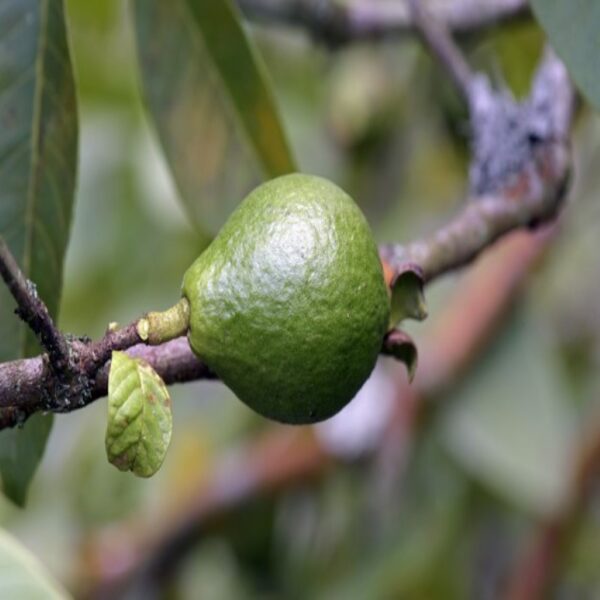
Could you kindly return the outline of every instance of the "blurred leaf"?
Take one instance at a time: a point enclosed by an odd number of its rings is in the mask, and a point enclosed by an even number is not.
[[[548,514],[562,501],[569,475],[569,460],[573,429],[573,417],[568,408],[568,390],[558,368],[558,363],[533,315],[523,312],[513,317],[468,379],[456,390],[448,401],[450,407],[443,421],[443,432],[446,444],[452,455],[476,478],[522,508],[538,515]]]
[[[77,109],[66,35],[62,0],[4,0],[0,5],[0,179],[0,234],[5,238],[26,276],[32,280],[53,316],[57,315],[61,293],[63,261],[69,236],[74,194],[77,157]],[[12,460],[0,462],[6,492],[18,503],[22,503],[28,482],[43,451],[51,423],[50,416],[28,421],[22,429],[0,433],[0,451]],[[4,287],[0,285],[0,361],[35,354],[39,348],[33,335],[13,314],[14,304]],[[10,464],[29,464],[27,469],[16,477]],[[36,422],[45,418],[47,422],[43,428]],[[34,453],[28,446],[36,440]]]
[[[139,96],[134,37],[129,16],[128,3],[121,0],[104,0],[100,1],[80,0],[64,0],[69,27],[69,37],[72,53],[77,84],[78,97],[81,105],[100,107],[109,105],[134,112],[139,112]]]
[[[600,337],[600,263],[597,259],[598,236],[600,231],[600,205],[598,201],[598,190],[600,186],[600,171],[598,167],[600,159],[600,121],[592,111],[584,111],[573,140],[576,169],[572,197],[577,199],[577,209],[569,212],[561,227],[561,233],[553,247],[553,259],[545,262],[542,271],[536,276],[535,299],[536,309],[545,320],[562,352],[562,359],[570,386],[571,398],[581,406],[596,407],[600,378],[597,359],[598,341]]]
[[[230,546],[222,539],[215,539],[209,538],[201,544],[197,544],[192,552],[184,559],[179,567],[179,572],[177,586],[178,597],[183,599],[188,598],[200,598],[204,600],[217,600],[241,598],[249,599],[257,597],[251,591],[251,587],[244,579],[247,575],[237,560]]]
[[[600,554],[600,523],[594,502],[588,510],[581,511],[580,522],[573,532],[573,540],[569,545],[561,571],[561,577],[572,585],[572,598],[598,597],[600,589],[600,572],[597,559]],[[588,586],[588,594],[583,590]],[[596,593],[592,592],[592,586]],[[578,587],[573,589],[573,585]]]
[[[546,36],[538,24],[532,20],[517,20],[485,33],[482,38],[471,58],[478,69],[487,71],[498,78],[502,87],[507,86],[516,98],[525,98],[530,90],[531,83],[543,51]]]
[[[344,568],[332,584],[325,584],[319,593],[310,595],[320,599],[335,600],[390,599],[394,598],[427,599],[441,598],[450,599],[465,598],[466,579],[462,558],[464,547],[469,539],[469,519],[472,514],[468,482],[450,465],[437,444],[430,437],[420,442],[415,451],[414,462],[403,475],[401,489],[393,489],[369,515],[369,545],[364,547],[365,539],[351,540],[364,546],[354,553],[353,561],[344,561]],[[370,500],[376,499],[377,487],[370,490]],[[374,538],[379,527],[381,538]]]
[[[600,51],[600,3],[595,0],[533,0],[532,4],[534,13],[547,34],[553,47],[564,61],[576,84],[591,103],[600,111],[600,79],[598,75],[598,63],[597,58]]]
[[[0,471],[2,475],[3,493],[20,507],[25,505],[29,484],[45,451],[46,443],[51,430],[53,419],[52,415],[35,414],[26,423],[26,427],[4,430],[0,439]]]
[[[336,60],[331,68],[327,114],[328,123],[335,140],[344,147],[356,151],[364,150],[366,154],[370,154],[369,150],[373,150],[373,144],[393,134],[398,120],[398,108],[402,103],[403,81],[399,81],[396,68],[402,69],[396,59],[392,64],[377,46],[353,45],[346,50]]]
[[[217,229],[248,191],[263,178],[270,178],[296,169],[289,149],[261,59],[243,29],[237,11],[229,1],[177,0],[168,3],[157,0],[138,0],[134,3],[136,29],[142,79],[149,110],[155,124],[182,199],[196,225],[202,228]]]
[[[133,359],[123,352],[113,352],[109,376],[108,411],[108,423],[106,435],[106,449],[109,462],[124,471],[130,470],[139,477],[149,477],[155,474],[161,466],[170,442],[172,431],[171,401],[166,386],[160,377],[150,365],[139,359]]]
[[[540,28],[533,22],[523,22],[519,21],[507,28],[499,28],[492,42],[501,70],[501,74],[516,97],[523,98],[529,93],[532,80],[542,54],[544,45],[544,35]]]
[[[0,598],[23,600],[55,600],[60,599],[64,600],[70,597],[50,575],[36,557],[16,539],[6,531],[0,529]]]

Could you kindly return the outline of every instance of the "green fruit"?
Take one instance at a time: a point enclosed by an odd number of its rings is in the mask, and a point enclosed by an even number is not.
[[[214,370],[242,401],[262,415],[287,423],[309,423],[326,419],[339,411],[350,401],[370,374],[375,364],[389,320],[390,303],[376,246],[366,220],[353,200],[337,186],[319,177],[298,173],[277,178],[258,187],[243,201],[208,248],[184,274],[183,293],[190,303],[189,342],[194,352]]]

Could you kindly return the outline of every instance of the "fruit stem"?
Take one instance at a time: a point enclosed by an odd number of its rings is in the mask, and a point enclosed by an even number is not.
[[[139,319],[136,327],[139,337],[146,343],[150,345],[158,345],[180,336],[186,334],[189,326],[190,308],[188,300],[184,297],[174,306],[164,311],[158,312],[149,312],[143,317]]]

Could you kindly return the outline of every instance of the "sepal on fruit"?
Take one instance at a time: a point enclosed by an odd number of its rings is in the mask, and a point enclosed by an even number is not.
[[[391,295],[390,328],[396,327],[401,321],[408,318],[420,321],[424,320],[428,314],[424,294],[424,282],[423,273],[421,269],[418,265],[410,263],[405,263],[400,269],[395,271],[390,279],[389,284]]]
[[[158,345],[185,334],[189,328],[190,308],[188,300],[184,297],[174,306],[164,311],[158,312],[150,312],[140,319],[136,325],[137,332],[141,340],[150,345]]]
[[[416,345],[410,336],[406,333],[397,329],[393,329],[386,334],[383,344],[382,349],[383,354],[391,356],[405,364],[408,373],[409,381],[412,382],[416,371],[418,360],[418,353]]]

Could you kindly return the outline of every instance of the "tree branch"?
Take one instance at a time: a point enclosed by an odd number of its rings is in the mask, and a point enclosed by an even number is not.
[[[17,304],[16,312],[30,328],[36,336],[42,346],[48,353],[51,365],[57,375],[68,370],[70,364],[68,346],[65,338],[55,325],[45,304],[38,295],[34,284],[25,277],[5,241],[0,236],[0,274]]]
[[[512,230],[545,222],[553,218],[562,203],[565,179],[571,163],[565,144],[553,142],[541,149],[538,165],[529,165],[516,177],[513,185],[502,194],[471,199],[461,213],[453,220],[425,240],[413,242],[405,246],[394,245],[383,247],[384,257],[396,270],[404,263],[415,263],[422,268],[426,282],[467,264],[498,239]]]
[[[407,262],[415,263],[422,269],[427,282],[462,266],[472,260],[502,236],[515,229],[532,226],[553,219],[562,204],[570,162],[570,153],[565,140],[572,113],[573,91],[563,66],[553,54],[548,52],[539,68],[530,99],[516,108],[522,116],[521,125],[496,118],[498,109],[502,114],[506,105],[504,95],[487,92],[487,103],[475,111],[476,131],[481,139],[490,137],[488,130],[497,131],[499,122],[504,123],[512,136],[517,132],[522,145],[519,165],[512,165],[514,147],[510,144],[499,144],[494,158],[487,156],[487,143],[475,144],[474,162],[485,175],[480,183],[486,193],[469,201],[457,217],[430,237],[404,246],[388,245],[381,248],[382,258],[397,272],[401,271]],[[44,358],[0,364],[0,428],[17,425],[36,411],[69,412],[84,406],[106,393],[105,365],[113,350],[127,350],[142,342],[135,322],[122,329],[108,332],[100,342],[91,343],[75,340],[70,344],[76,368],[69,385],[61,385],[44,366]],[[186,339],[182,339],[152,348],[140,347],[131,352],[145,358],[169,383],[214,376],[192,353]]]
[[[425,44],[445,69],[459,91],[463,96],[466,102],[470,104],[475,77],[462,53],[452,38],[446,25],[431,11],[427,8],[421,0],[408,0],[412,20],[415,28],[421,36]]]
[[[259,22],[303,28],[315,38],[331,45],[337,45],[360,39],[375,39],[415,32],[415,25],[407,1],[374,2],[370,0],[355,0],[349,3],[322,2],[324,0],[238,0],[238,4],[246,17]],[[427,4],[429,9],[438,21],[442,22],[451,30],[458,33],[464,33],[490,26],[500,22],[526,14],[528,10],[528,2],[524,0],[454,0],[450,2],[446,0],[430,0]]]
[[[571,153],[567,140],[574,104],[574,92],[565,68],[552,51],[547,50],[536,74],[530,98],[520,105],[503,93],[492,91],[484,79],[479,78],[472,94],[471,114],[474,131],[471,182],[474,195],[456,217],[428,238],[405,245],[392,244],[382,247],[382,257],[397,271],[404,263],[415,263],[422,268],[426,282],[469,263],[497,239],[515,229],[533,226],[552,220],[562,206],[571,163]]]
[[[108,333],[101,341],[88,345],[78,342],[73,344],[79,357],[79,381],[68,391],[68,400],[49,397],[53,390],[43,357],[0,363],[0,429],[20,424],[32,414],[39,411],[68,412],[84,407],[107,394],[108,384],[108,361],[113,350],[127,350],[130,355],[143,359],[153,367],[167,384],[179,383],[201,379],[215,379],[214,373],[194,355],[185,336],[157,346],[142,345],[133,324],[123,329]]]

